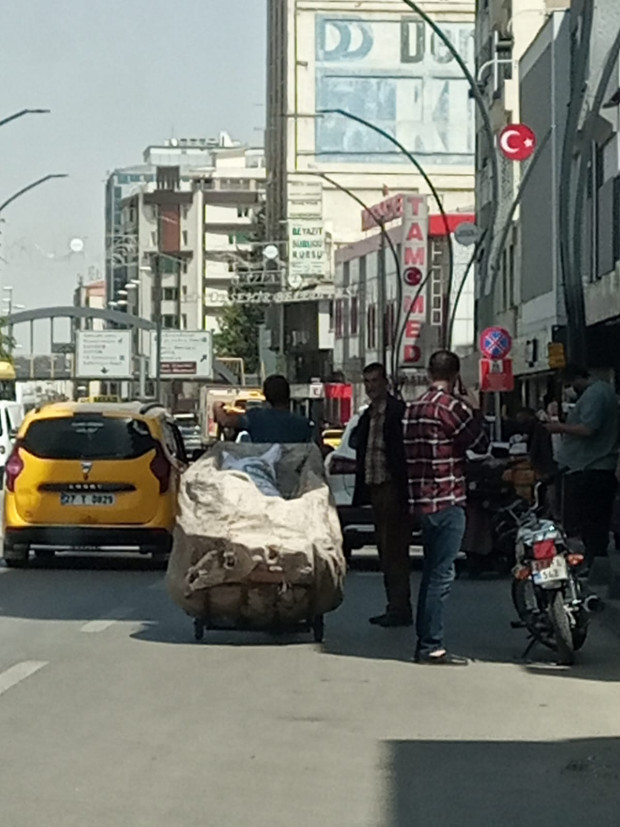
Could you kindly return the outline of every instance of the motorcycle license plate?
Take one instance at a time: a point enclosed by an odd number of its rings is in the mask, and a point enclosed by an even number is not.
[[[566,562],[563,556],[557,556],[550,561],[544,560],[532,562],[532,574],[533,582],[537,585],[542,585],[558,581],[566,580],[568,575]]]

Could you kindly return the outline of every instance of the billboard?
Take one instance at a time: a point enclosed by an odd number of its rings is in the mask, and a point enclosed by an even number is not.
[[[306,278],[311,276],[324,277],[326,269],[325,240],[325,233],[322,219],[296,218],[289,221],[289,284],[300,283]]]
[[[342,109],[375,124],[396,137],[426,165],[472,165],[475,145],[473,103],[469,98],[467,81],[447,48],[426,24],[418,18],[381,13],[347,14],[341,11],[316,15],[315,55],[316,73],[316,111]],[[403,163],[402,155],[383,137],[363,125],[334,113],[316,119],[316,156],[326,162],[373,163]],[[441,22],[441,26],[471,68],[475,66],[473,22]]]
[[[213,338],[211,332],[205,331],[163,330],[161,346],[161,377],[166,378],[207,379],[213,378]],[[157,334],[152,330],[151,335],[151,375],[154,379],[156,374]]]

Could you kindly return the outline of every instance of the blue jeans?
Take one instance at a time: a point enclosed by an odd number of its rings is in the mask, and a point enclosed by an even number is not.
[[[422,520],[422,532],[424,551],[423,571],[418,600],[416,625],[418,638],[417,655],[426,656],[443,648],[444,624],[443,618],[445,602],[451,590],[451,586],[455,576],[455,561],[460,551],[466,525],[466,516],[463,507],[452,506],[433,514],[425,515]]]

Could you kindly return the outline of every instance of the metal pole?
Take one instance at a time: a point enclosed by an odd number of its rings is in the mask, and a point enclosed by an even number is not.
[[[34,362],[35,358],[34,353],[35,349],[34,338],[34,320],[30,320],[30,324],[30,380],[32,381],[34,377]]]
[[[495,391],[494,396],[494,424],[495,442],[502,442],[502,433],[501,410],[501,393]]]
[[[55,372],[54,357],[54,319],[53,316],[50,320],[50,380],[54,379]]]
[[[153,311],[156,333],[156,369],[155,373],[156,385],[156,400],[162,402],[161,354],[162,350],[162,274],[159,255],[154,256],[154,264],[152,269],[153,277],[153,287],[152,291]]]
[[[491,210],[489,224],[491,231],[488,245],[485,248],[481,265],[483,286],[487,283],[489,265],[495,226],[497,219],[499,207],[499,181],[500,177],[498,157],[495,148],[495,139],[489,110],[476,81],[467,65],[447,35],[435,21],[413,0],[401,0],[429,26],[446,47],[459,66],[468,83],[473,97],[479,110],[489,145],[489,154],[492,172],[492,193]]]

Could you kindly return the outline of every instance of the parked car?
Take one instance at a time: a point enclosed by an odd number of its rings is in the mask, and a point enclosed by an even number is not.
[[[22,404],[14,401],[3,401],[0,401],[0,483],[4,475],[4,471],[7,460],[12,450],[15,439],[20,426],[24,419],[24,408]]]
[[[330,488],[336,504],[342,528],[345,557],[349,558],[354,550],[376,544],[375,531],[370,507],[353,508],[356,470],[356,453],[350,444],[352,434],[359,422],[362,411],[355,414],[346,426],[338,447],[325,457],[325,468]]]
[[[203,445],[202,434],[198,418],[195,414],[187,413],[174,414],[174,419],[182,437],[188,458],[193,461],[199,458],[205,450],[205,446]]]
[[[343,533],[344,554],[349,559],[353,551],[369,546],[377,545],[371,506],[353,507],[356,472],[356,453],[350,443],[351,437],[365,408],[356,413],[346,427],[340,445],[325,458],[325,468],[331,491],[335,501]],[[412,544],[420,543],[420,531],[412,530]]]
[[[6,464],[3,553],[6,564],[11,567],[26,567],[31,548],[38,557],[52,555],[58,549],[87,548],[104,549],[134,549],[164,558],[170,550],[176,516],[179,478],[187,463],[186,452],[180,432],[173,419],[159,406],[152,403],[144,406],[138,403],[125,405],[60,403],[39,408],[27,416],[19,430],[14,448]]]

